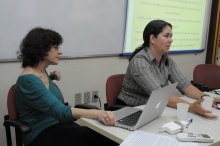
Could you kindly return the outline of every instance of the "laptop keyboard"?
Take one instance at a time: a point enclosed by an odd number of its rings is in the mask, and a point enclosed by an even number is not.
[[[117,121],[119,124],[130,126],[132,127],[132,126],[136,125],[137,122],[142,112],[143,111],[138,111],[132,114]]]

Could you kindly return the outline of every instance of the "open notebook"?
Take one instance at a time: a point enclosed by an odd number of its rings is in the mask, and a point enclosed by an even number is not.
[[[129,106],[120,109],[116,111],[114,111],[115,116],[118,123],[118,127],[119,127],[130,130],[135,130],[146,124],[159,117],[163,112],[171,96],[174,92],[176,88],[177,84],[178,83],[173,83],[175,84],[169,84],[169,85],[162,88],[158,88],[158,89],[153,91],[150,96],[143,110],[143,111],[139,109],[132,107],[127,107]]]

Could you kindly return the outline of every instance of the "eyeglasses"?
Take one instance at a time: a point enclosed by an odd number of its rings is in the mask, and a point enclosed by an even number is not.
[[[61,46],[58,46],[54,45],[56,46],[51,46],[51,48],[54,48],[58,50],[60,47]]]

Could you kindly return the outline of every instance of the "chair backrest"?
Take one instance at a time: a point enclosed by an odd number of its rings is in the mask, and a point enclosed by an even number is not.
[[[113,105],[115,104],[117,97],[119,94],[122,88],[122,83],[124,79],[125,74],[116,74],[111,76],[107,79],[106,84],[106,92],[107,102],[108,106]]]
[[[6,136],[7,144],[8,146],[12,146],[12,138],[11,131],[10,127],[14,127],[15,129],[16,145],[19,146],[23,146],[22,137],[22,133],[24,134],[28,134],[31,130],[31,128],[28,123],[20,121],[19,121],[17,109],[16,110],[15,95],[14,93],[15,89],[15,84],[11,86],[8,92],[7,100],[8,114],[9,115],[4,115],[4,120],[5,120],[3,124],[5,127]],[[62,97],[62,101],[65,105],[63,98]],[[62,92],[61,93],[62,95]]]
[[[219,89],[220,87],[220,66],[212,64],[201,64],[197,65],[194,69],[193,74],[193,81],[198,82],[204,83],[208,85],[208,90],[210,90]]]
[[[8,92],[7,100],[7,104],[8,110],[9,119],[14,119],[12,120],[18,119],[18,114],[16,108],[15,100],[14,95],[15,97],[14,92],[15,88],[15,84],[11,86]]]

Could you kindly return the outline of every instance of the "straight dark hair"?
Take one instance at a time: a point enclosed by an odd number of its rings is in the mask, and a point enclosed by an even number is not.
[[[154,20],[150,22],[149,22],[146,26],[143,33],[143,37],[144,43],[139,47],[134,50],[136,51],[134,51],[129,59],[130,62],[132,58],[140,51],[144,48],[146,47],[150,47],[149,46],[150,35],[153,34],[156,38],[160,32],[161,33],[166,26],[170,26],[172,29],[172,25],[169,23],[165,21],[161,20]]]

